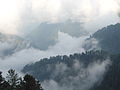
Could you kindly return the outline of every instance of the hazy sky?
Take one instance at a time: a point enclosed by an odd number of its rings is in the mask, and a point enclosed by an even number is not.
[[[24,31],[21,31],[26,29],[23,29],[32,25],[34,26],[34,24],[46,21],[51,22],[60,22],[64,21],[68,19],[72,19],[73,21],[77,21],[85,23],[85,27],[94,25],[96,21],[99,25],[95,27],[95,29],[106,25],[118,22],[118,18],[117,15],[119,8],[119,3],[118,5],[119,0],[0,0],[0,31],[6,33],[13,34],[17,34],[20,32],[24,33]],[[107,17],[109,17],[108,18],[104,18]],[[112,19],[109,19],[111,18],[112,16]],[[105,23],[105,25],[102,24]],[[93,29],[92,27],[91,29]],[[27,32],[29,32],[28,30]],[[107,21],[104,21],[105,20]],[[92,23],[94,24],[91,24]]]

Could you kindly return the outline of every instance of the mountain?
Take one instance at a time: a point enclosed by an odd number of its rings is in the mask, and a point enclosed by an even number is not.
[[[26,48],[30,47],[30,43],[25,40],[22,38],[18,36],[14,35],[9,35],[0,33],[0,58],[3,58],[10,55],[14,54],[14,53]]]
[[[71,90],[110,90],[120,90],[120,85],[119,87],[120,81],[120,54],[116,55],[111,55],[106,52],[102,51],[89,51],[89,52],[78,54],[74,54],[69,56],[63,55],[65,56],[59,56],[47,58],[42,59],[39,61],[30,65],[26,65],[22,71],[22,72],[31,74],[32,75],[42,82],[46,81],[49,82],[49,80],[54,80],[61,87],[67,86],[71,88]],[[109,59],[109,63],[107,62],[107,59]],[[106,62],[108,63],[107,65]],[[103,61],[104,63],[102,63]],[[72,88],[71,86],[72,84]],[[62,90],[61,88],[60,90]]]
[[[120,54],[116,55],[112,55],[111,58],[112,64],[110,65],[108,70],[104,76],[104,77],[100,84],[96,84],[95,86],[90,89],[93,90],[120,90]]]
[[[107,62],[106,58],[107,58],[109,54],[103,51],[89,51],[89,52],[78,54],[77,53],[69,56],[63,55],[65,56],[59,56],[47,58],[42,59],[39,61],[35,63],[29,65],[29,64],[24,67],[22,71],[23,73],[27,73],[32,75],[42,82],[43,84],[46,80],[48,82],[52,80],[62,87],[71,88],[70,90],[78,90],[79,87],[79,90],[86,90],[92,86],[93,84],[97,83],[102,76],[103,74],[104,76],[104,70],[107,66]],[[62,90],[61,88],[60,90]],[[84,86],[85,85],[87,86]]]
[[[88,34],[84,29],[83,31],[83,29],[80,22],[74,22],[70,20],[67,20],[69,21],[58,23],[51,23],[45,22],[40,24],[37,28],[32,31],[27,36],[28,40],[32,43],[32,47],[33,45],[34,47],[42,50],[46,50],[50,45],[54,45],[56,43],[58,36],[58,32],[60,31],[66,33],[70,34],[69,35],[77,37]]]
[[[85,41],[91,41],[92,39],[96,39],[98,43],[97,44],[98,46],[97,49],[98,47],[103,50],[114,54],[117,53],[115,54],[119,53],[120,53],[120,45],[119,47],[120,43],[120,23],[117,24],[108,26],[99,30],[96,32],[88,39]],[[88,50],[93,46],[87,43],[84,47],[85,47],[87,51]]]
[[[22,72],[24,73],[28,73],[32,75],[42,82],[42,83],[46,82],[54,81],[55,85],[57,84],[58,85],[61,87],[67,88],[66,90],[91,90],[120,90],[120,85],[119,87],[120,81],[120,77],[119,79],[120,73],[120,53],[119,55],[120,51],[119,45],[120,43],[120,25],[119,23],[117,24],[108,26],[99,30],[93,34],[90,38],[86,39],[86,42],[88,43],[85,43],[84,48],[90,51],[86,51],[85,53],[78,54],[76,53],[72,55],[66,56],[68,55],[60,56],[58,54],[58,56],[47,58],[42,59],[39,61],[35,63],[26,65],[23,69]],[[93,44],[97,44],[96,45],[93,49]],[[100,51],[95,49],[97,49],[97,48],[101,49]],[[47,83],[48,87],[49,87],[50,82],[49,84]],[[64,90],[64,89],[63,88],[59,90]]]

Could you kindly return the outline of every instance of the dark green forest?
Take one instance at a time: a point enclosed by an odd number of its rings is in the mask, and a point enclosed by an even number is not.
[[[60,82],[60,81],[62,77],[66,77],[66,78],[70,75],[75,76],[77,72],[75,70],[74,72],[73,66],[76,61],[77,61],[84,64],[84,67],[89,67],[87,66],[91,63],[100,61],[101,62],[105,60],[107,59],[105,58],[107,58],[109,54],[103,51],[88,51],[88,52],[86,51],[85,53],[77,54],[77,53],[72,55],[66,56],[68,55],[60,56],[60,55],[58,56],[47,58],[42,59],[39,61],[30,65],[29,64],[25,66],[23,70],[21,71],[24,73],[28,73],[32,75],[38,79],[38,80],[42,81],[52,79],[58,82]],[[56,67],[56,65],[60,65],[61,63],[65,64],[70,69],[66,71],[66,74],[65,72],[63,76],[63,74],[55,77],[56,76],[52,77],[50,76],[52,76],[52,72],[53,74]]]
[[[67,77],[72,76],[76,76],[78,72],[75,71],[72,67],[74,63],[75,60],[79,60],[77,61],[80,62],[84,63],[84,67],[88,67],[89,64],[93,62],[99,62],[97,61],[101,62],[105,60],[107,59],[105,58],[109,58],[111,60],[112,64],[110,65],[109,66],[106,73],[105,74],[102,81],[100,82],[96,82],[95,85],[89,90],[120,90],[120,54],[116,55],[111,55],[106,52],[102,51],[90,51],[80,54],[75,54],[68,56],[65,55],[63,56],[50,57],[49,59],[45,58],[40,60],[40,61],[35,63],[31,65],[26,65],[23,70],[24,73],[28,73],[32,75],[42,82],[42,81],[52,79],[61,84],[67,84],[64,82],[62,82],[62,78],[66,78],[66,80],[68,80]],[[59,63],[63,63],[67,65],[70,69],[66,71],[65,72],[64,74],[60,74],[56,76],[52,77],[51,76],[53,72],[54,74],[55,65],[61,64]],[[49,66],[49,70],[47,69]]]
[[[16,70],[10,69],[8,72],[6,77],[5,78],[2,76],[2,72],[0,72],[0,90],[43,90],[43,89],[39,81],[34,78],[33,76],[27,74],[22,78],[23,77],[19,77],[19,75],[14,71]]]
[[[94,38],[95,39],[98,41],[98,47],[100,47],[100,49],[108,52],[114,54],[119,54],[120,52],[120,46],[119,48],[120,42],[120,23],[118,23],[114,25],[110,25],[99,30],[92,35],[90,35],[92,36],[85,41],[88,41]],[[89,44],[91,43],[88,44],[84,46],[86,49],[87,50],[91,48],[93,46]]]
[[[109,68],[104,77],[104,78],[100,84],[94,86],[91,90],[120,90],[120,54],[116,55],[111,55],[112,64]]]

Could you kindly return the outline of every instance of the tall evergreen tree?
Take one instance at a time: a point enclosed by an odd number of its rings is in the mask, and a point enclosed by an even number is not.
[[[5,80],[2,76],[2,72],[0,72],[0,90],[10,90],[10,86],[8,82],[6,81]]]
[[[43,88],[42,88],[40,83],[38,83],[40,82],[36,80],[33,76],[29,75],[28,74],[23,77],[25,78],[20,78],[16,72],[14,71],[16,70],[11,69],[8,71],[7,78],[6,76],[7,81],[6,82],[5,78],[2,77],[2,72],[0,72],[0,90],[43,90]]]
[[[38,82],[33,76],[27,74],[27,75],[24,76],[24,84],[25,90],[43,90],[43,87],[42,89],[40,82],[39,84],[39,80]]]
[[[16,90],[16,89],[20,82],[20,79],[18,75],[15,71],[16,70],[10,69],[8,72],[7,77],[6,77],[8,82],[10,85],[12,90]]]

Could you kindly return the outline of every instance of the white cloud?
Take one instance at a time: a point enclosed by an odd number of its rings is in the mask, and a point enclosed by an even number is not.
[[[59,31],[59,35],[58,42],[53,46],[49,47],[49,49],[45,51],[35,49],[31,47],[32,48],[26,48],[16,52],[10,56],[6,57],[3,60],[1,57],[0,62],[0,69],[3,71],[5,71],[11,68],[18,70],[18,71],[22,69],[24,65],[29,64],[27,63],[31,63],[37,61],[38,61],[42,58],[50,57],[51,56],[62,55],[66,54],[67,55],[74,53],[77,53],[84,52],[84,50],[82,46],[83,46],[82,43],[83,45],[82,41],[83,43],[87,37],[87,36],[76,38],[77,37],[72,37],[67,34],[60,32]],[[3,48],[6,48],[6,44],[5,47],[3,45],[4,45],[3,43],[2,47]]]
[[[89,66],[85,68],[83,64],[84,63],[79,62],[81,63],[76,62],[74,63],[75,65],[73,65],[74,71],[75,73],[75,71],[78,73],[74,75],[76,76],[72,76],[68,75],[66,78],[61,78],[62,84],[64,85],[62,85],[59,83],[51,79],[52,80],[44,81],[42,84],[45,90],[88,90],[93,86],[94,86],[95,83],[98,82],[100,83],[103,77],[103,76],[107,70],[106,68],[110,65],[110,61],[108,60],[106,60],[102,62],[94,62],[94,63],[87,65]],[[54,73],[51,75],[54,77],[61,75],[63,75],[64,76],[66,72],[64,72],[70,70],[71,72],[71,69],[65,64],[59,63],[61,64],[57,64],[55,70],[54,68]],[[79,69],[77,68],[76,70],[76,65],[76,64],[80,64],[78,65],[77,65],[79,68]]]
[[[27,31],[28,33],[31,28],[33,29],[41,22],[46,22],[44,21],[53,22],[59,22],[71,19],[74,21],[79,21],[84,23],[91,22],[99,22],[98,24],[104,23],[104,21],[102,21],[98,18],[104,18],[105,15],[110,16],[107,14],[112,13],[113,13],[111,18],[118,16],[116,16],[119,6],[119,5],[116,1],[116,0],[77,0],[73,1],[75,0],[10,0],[12,1],[6,0],[0,0],[0,20],[1,18],[0,25],[0,31],[6,33],[15,34],[20,34],[20,32],[25,33],[27,29],[29,31]],[[111,19],[106,23],[112,22],[112,20]],[[117,19],[116,22],[118,22]],[[94,27],[96,25],[95,23]],[[106,26],[106,25],[107,24],[103,25]],[[100,20],[101,22],[98,21]]]

